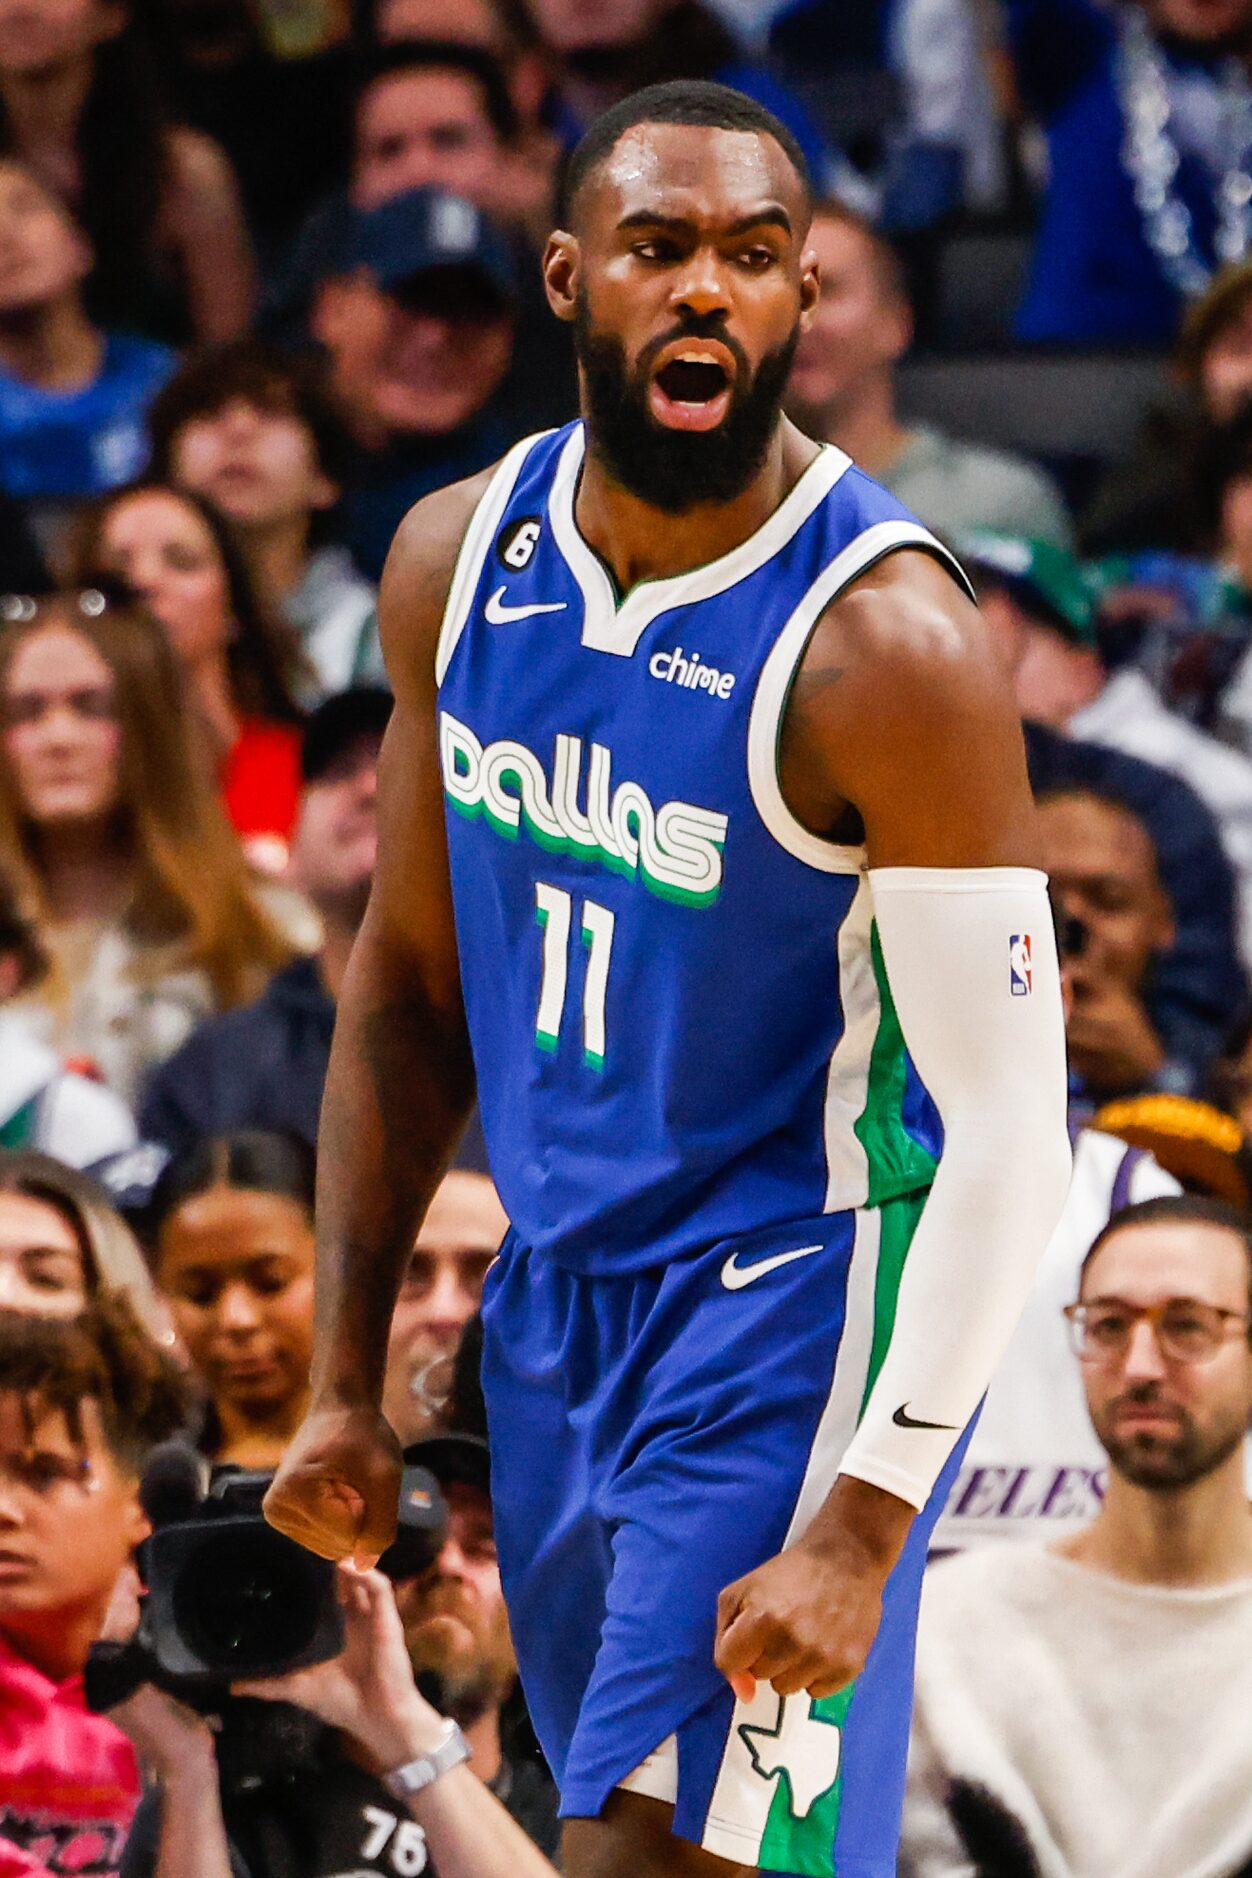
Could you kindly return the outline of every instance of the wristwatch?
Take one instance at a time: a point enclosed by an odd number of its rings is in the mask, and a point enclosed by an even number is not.
[[[470,1758],[471,1749],[461,1729],[454,1720],[445,1720],[438,1743],[430,1752],[398,1767],[383,1776],[383,1783],[395,1799],[406,1802],[449,1770]]]

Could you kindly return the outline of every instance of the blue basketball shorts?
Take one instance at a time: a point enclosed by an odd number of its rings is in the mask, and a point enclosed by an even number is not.
[[[925,1195],[917,1194],[866,1212],[828,1215],[724,1242],[668,1266],[614,1277],[579,1275],[507,1238],[484,1296],[484,1378],[493,1464],[496,1537],[522,1682],[539,1738],[559,1784],[563,1816],[596,1816],[623,1781],[674,1801],[674,1831],[734,1863],[811,1878],[894,1878],[908,1739],[916,1613],[928,1537],[959,1460],[955,1452],[886,1587],[882,1625],[862,1675],[831,1699],[781,1698],[766,1684],[742,1705],[713,1665],[718,1593],[797,1537],[829,1491],[888,1342],[900,1273]]]

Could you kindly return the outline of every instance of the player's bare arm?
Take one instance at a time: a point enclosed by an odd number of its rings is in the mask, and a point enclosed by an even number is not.
[[[787,707],[780,750],[780,779],[789,808],[811,832],[835,841],[864,842],[870,869],[1033,869],[1038,861],[1020,721],[977,612],[936,558],[903,550],[881,562],[827,609],[810,640]],[[830,1695],[860,1673],[879,1625],[883,1586],[905,1543],[916,1509],[914,1502],[843,1472],[798,1544],[725,1590],[719,1605],[718,1664],[746,1696],[754,1680],[768,1680],[780,1694]],[[953,1308],[977,1313],[979,1298],[955,1294]],[[932,996],[942,1000],[947,989],[937,963]]]
[[[877,564],[826,610],[804,655],[784,719],[780,766],[784,794],[793,812],[813,832],[827,839],[864,839],[869,866],[973,867],[1038,865],[1037,842],[1019,713],[978,611],[934,555],[902,549]]]
[[[487,478],[479,477],[429,496],[408,515],[389,557],[380,597],[380,627],[396,701],[380,759],[378,860],[371,898],[341,989],[318,1144],[316,1347],[311,1410],[267,1497],[265,1511],[273,1524],[321,1555],[373,1563],[393,1537],[401,1461],[398,1442],[379,1410],[388,1333],[404,1261],[473,1102],[473,1077],[462,1002],[450,897],[435,730],[435,650],[450,579],[464,528]]]

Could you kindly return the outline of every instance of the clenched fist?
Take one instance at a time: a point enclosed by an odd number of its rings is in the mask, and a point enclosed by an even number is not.
[[[751,1700],[757,1681],[768,1681],[780,1696],[805,1691],[816,1700],[836,1693],[860,1674],[878,1632],[885,1582],[900,1553],[914,1510],[892,1496],[842,1476],[808,1531],[791,1547],[724,1588],[718,1600],[715,1662],[742,1700]]]
[[[399,1440],[382,1415],[370,1406],[315,1408],[308,1416],[285,1455],[262,1505],[269,1524],[320,1556],[336,1561],[351,1560],[361,1569],[372,1568],[394,1538],[403,1461]]]

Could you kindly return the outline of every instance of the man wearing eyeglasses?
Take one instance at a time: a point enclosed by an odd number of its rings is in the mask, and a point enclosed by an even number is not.
[[[1012,1870],[1080,1878],[1190,1878],[1246,1871],[1252,1858],[1252,1733],[1248,1728],[1247,1666],[1252,1657],[1252,1514],[1244,1484],[1243,1443],[1252,1413],[1252,1219],[1220,1201],[1181,1194],[1149,1200],[1115,1214],[1086,1257],[1076,1299],[1065,1311],[1096,1435],[1110,1463],[1106,1498],[1094,1521],[1050,1547],[990,1546],[932,1567],[922,1601],[914,1720],[900,1873],[906,1878],[968,1878],[987,1869],[992,1848],[1012,1847]]]

